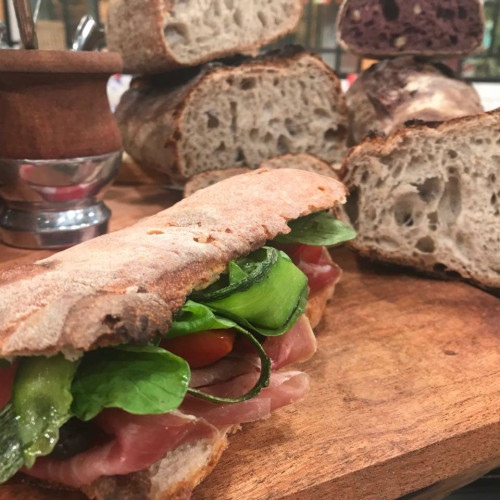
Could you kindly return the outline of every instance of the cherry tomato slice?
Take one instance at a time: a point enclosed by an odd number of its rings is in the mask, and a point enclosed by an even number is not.
[[[206,330],[175,338],[169,339],[164,339],[160,344],[161,347],[178,356],[186,360],[191,368],[200,368],[209,365],[222,358],[231,352],[233,348],[235,339],[235,331],[231,329],[226,330]]]

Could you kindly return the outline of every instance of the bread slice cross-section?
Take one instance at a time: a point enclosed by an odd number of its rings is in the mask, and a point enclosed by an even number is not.
[[[345,216],[357,228],[358,238],[351,244],[362,254],[380,260],[413,267],[419,270],[440,275],[458,275],[483,287],[500,288],[500,109],[492,112],[456,119],[438,124],[419,125],[407,128],[384,140],[376,137],[368,138],[360,145],[352,149],[343,166],[341,176],[351,193],[345,208]]]
[[[293,31],[299,22],[302,12],[302,0],[253,0],[249,2],[244,0],[112,0],[109,5],[107,24],[107,39],[110,50],[118,52],[122,55],[126,71],[130,73],[157,73],[181,67],[197,65],[210,60],[239,53],[255,53],[262,46]]]
[[[458,57],[472,52],[480,48],[484,31],[482,4],[479,0],[344,0],[338,16],[338,36],[341,44],[347,49],[355,54],[377,58],[393,57],[400,55],[417,55],[431,57]]]
[[[238,65],[210,65],[200,70],[179,76],[168,75],[136,81],[124,95],[115,113],[127,151],[137,163],[146,168],[153,168],[168,174],[174,183],[181,184],[194,175],[204,171],[234,167],[256,168],[265,159],[288,153],[311,153],[331,164],[341,162],[346,152],[347,120],[347,109],[339,81],[335,74],[320,58],[305,51],[292,49],[286,52],[246,61]]]

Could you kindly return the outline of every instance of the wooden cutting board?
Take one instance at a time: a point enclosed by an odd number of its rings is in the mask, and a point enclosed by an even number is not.
[[[358,259],[346,249],[336,249],[331,253],[344,270],[343,278],[318,330],[318,354],[300,368],[311,374],[311,389],[306,401],[281,409],[268,420],[246,425],[232,437],[230,446],[211,476],[195,491],[194,500],[265,499],[392,499],[412,493],[411,498],[441,498],[450,491],[500,465],[500,300],[482,291],[462,283],[437,281],[397,272]],[[128,225],[140,217],[152,214],[179,199],[180,194],[146,186],[142,188],[112,188],[106,197],[113,211],[112,230]],[[34,260],[51,253],[19,250],[0,245],[0,268]]]

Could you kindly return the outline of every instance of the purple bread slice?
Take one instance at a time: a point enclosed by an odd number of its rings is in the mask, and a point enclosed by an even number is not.
[[[481,46],[484,30],[484,22],[482,4],[479,0],[344,0],[339,13],[338,22],[338,34],[340,43],[348,50],[359,55],[378,58],[402,55],[420,55],[430,57],[456,57],[474,52]]]

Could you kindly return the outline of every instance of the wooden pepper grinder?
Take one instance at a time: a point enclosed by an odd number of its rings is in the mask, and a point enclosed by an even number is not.
[[[109,76],[122,71],[122,61],[117,53],[26,50],[37,48],[36,35],[27,0],[16,0],[16,11],[25,50],[0,50],[0,195],[3,201],[0,211],[0,238],[9,245],[31,248],[53,248],[69,246],[106,232],[111,211],[101,201],[104,192],[117,174],[121,159],[121,138],[107,100],[106,87]]]

